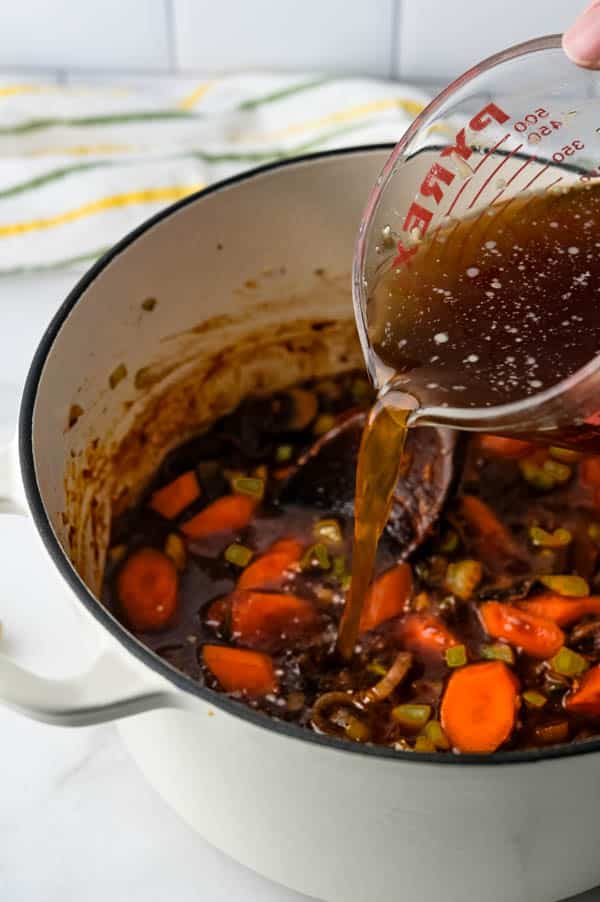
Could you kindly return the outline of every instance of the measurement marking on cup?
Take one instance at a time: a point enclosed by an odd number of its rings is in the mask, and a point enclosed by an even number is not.
[[[504,186],[499,192],[496,196],[492,202],[492,205],[496,203],[508,187],[529,164],[537,160],[537,156],[533,156],[524,162],[519,168],[510,178]]]
[[[555,181],[546,186],[545,191],[547,192],[549,191],[559,183],[563,180],[563,176],[559,176]]]
[[[506,187],[508,187],[521,172],[529,165],[537,160],[537,156],[532,156],[522,164],[522,165],[511,177],[507,182]]]
[[[510,137],[510,134],[508,133],[501,139],[491,148],[489,149],[478,163],[474,168],[473,172],[477,172],[490,155],[492,155],[499,146]]]
[[[471,209],[474,205],[491,180],[503,166],[507,163],[509,159],[523,147],[523,144],[520,144],[509,153],[503,159],[486,178],[469,204],[467,209]]]
[[[446,212],[445,216],[449,216],[452,212],[462,193],[467,186],[471,180],[469,177],[463,184],[455,196],[450,206]]]
[[[467,143],[466,134],[467,128],[475,132],[482,132],[493,123],[503,124],[510,120],[510,116],[495,103],[489,102],[469,120],[468,124],[457,131],[453,144],[442,147],[436,160],[430,167],[422,181],[417,194],[408,209],[401,229],[407,238],[400,237],[396,244],[397,253],[392,262],[393,268],[406,266],[417,251],[415,235],[422,241],[440,207],[432,209],[432,199],[436,206],[440,204],[448,187],[453,183],[456,174],[466,179],[443,216],[449,217],[456,206],[474,171],[467,163],[475,151],[475,147]],[[487,151],[477,167],[511,136],[508,132],[494,144],[493,148]],[[445,165],[445,158],[455,154],[455,173]],[[479,145],[482,151],[485,145],[480,140]]]
[[[435,229],[432,236],[431,244],[427,252],[427,256],[432,256],[435,251],[438,241],[439,234],[443,225],[438,224]]]
[[[537,172],[530,180],[521,190],[526,191],[550,166],[549,162]]]
[[[441,244],[440,249],[440,260],[444,255],[444,251],[448,244],[451,244],[451,240],[452,236],[460,224],[460,220],[456,220],[454,224],[444,236],[444,243]]]
[[[509,186],[528,165],[533,162],[537,161],[537,156],[533,156],[522,164],[517,171],[513,174],[500,191],[492,203],[496,203],[500,197],[505,191]]]

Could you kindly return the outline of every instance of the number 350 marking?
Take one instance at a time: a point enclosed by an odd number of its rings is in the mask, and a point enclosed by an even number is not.
[[[580,139],[574,139],[571,143],[562,147],[560,151],[553,153],[552,158],[554,162],[559,163],[564,161],[566,157],[572,156],[577,151],[584,149],[585,145]]]

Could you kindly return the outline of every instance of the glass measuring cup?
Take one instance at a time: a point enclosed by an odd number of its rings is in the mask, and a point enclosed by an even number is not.
[[[482,62],[457,79],[421,113],[395,148],[369,198],[358,236],[353,269],[353,295],[359,335],[369,372],[377,388],[395,387],[396,373],[372,352],[370,311],[374,290],[384,273],[410,265],[418,244],[445,229],[449,223],[470,217],[473,222],[509,200],[517,203],[533,193],[556,192],[600,181],[600,74],[574,66],[563,53],[559,34],[519,44]],[[600,357],[592,356],[576,372],[516,401],[473,407],[466,402],[444,400],[437,385],[423,384],[408,423],[451,425],[458,428],[526,436],[545,432],[550,442],[556,434],[564,442],[600,451]]]

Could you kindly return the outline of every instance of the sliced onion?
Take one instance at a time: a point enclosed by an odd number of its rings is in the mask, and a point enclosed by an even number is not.
[[[351,708],[354,704],[354,694],[341,691],[332,691],[323,694],[317,698],[312,708],[311,717],[311,722],[313,726],[317,731],[330,735],[340,735],[340,731],[338,726],[330,721],[328,714],[331,708],[336,707],[340,707]]]
[[[359,706],[364,707],[370,704],[382,701],[391,695],[391,694],[404,679],[409,671],[412,664],[412,654],[403,651],[398,653],[392,665],[386,674],[372,687],[365,691],[354,693],[353,698],[353,702]]]
[[[312,708],[311,719],[311,724],[317,731],[330,735],[340,735],[339,726],[331,721],[329,714],[332,708],[353,708],[363,709],[370,704],[380,702],[389,697],[406,676],[412,666],[413,658],[410,653],[402,651],[398,653],[392,665],[385,675],[372,687],[367,690],[353,692],[335,691],[327,692],[317,698]]]

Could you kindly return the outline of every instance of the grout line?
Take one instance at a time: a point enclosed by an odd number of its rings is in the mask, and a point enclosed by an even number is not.
[[[400,30],[402,18],[401,5],[402,0],[392,0],[391,20],[390,27],[391,31],[389,76],[390,80],[399,78],[399,61],[398,57],[400,40]]]
[[[65,70],[49,66],[35,66],[27,65],[25,66],[0,66],[0,78],[6,76],[10,77],[17,76],[26,76],[30,75],[36,77],[51,78],[57,80],[66,74]]]
[[[78,66],[72,66],[60,68],[48,66],[18,65],[0,65],[0,78],[4,77],[23,76],[49,77],[56,78],[64,76],[67,81],[72,78],[88,77],[109,79],[113,77],[129,76],[135,78],[152,77],[156,78],[160,77],[167,78],[179,74],[164,68],[143,68],[113,67],[105,68]],[[196,74],[208,74],[200,70],[200,72],[192,72],[192,76]]]
[[[203,69],[199,67],[188,67],[174,71],[162,68],[142,68],[114,67],[106,68],[78,66],[70,66],[66,68],[60,68],[48,66],[18,65],[0,65],[0,79],[4,77],[25,77],[30,76],[63,79],[68,83],[72,78],[81,79],[89,78],[110,80],[114,78],[155,79],[163,79],[170,80],[178,78],[186,79],[237,76],[243,73],[250,74],[257,70],[232,68],[217,71]],[[445,84],[441,80],[418,77],[407,80],[409,84],[419,87],[432,93],[438,93]],[[271,72],[275,74],[290,73],[307,75],[307,68],[297,68],[291,69],[274,68]],[[348,72],[341,71],[328,73],[332,79],[348,77]],[[356,73],[350,72],[350,77],[361,77]],[[376,76],[365,76],[370,79]]]
[[[168,55],[169,69],[173,74],[177,68],[177,45],[176,38],[175,15],[174,0],[164,0],[167,40]]]

